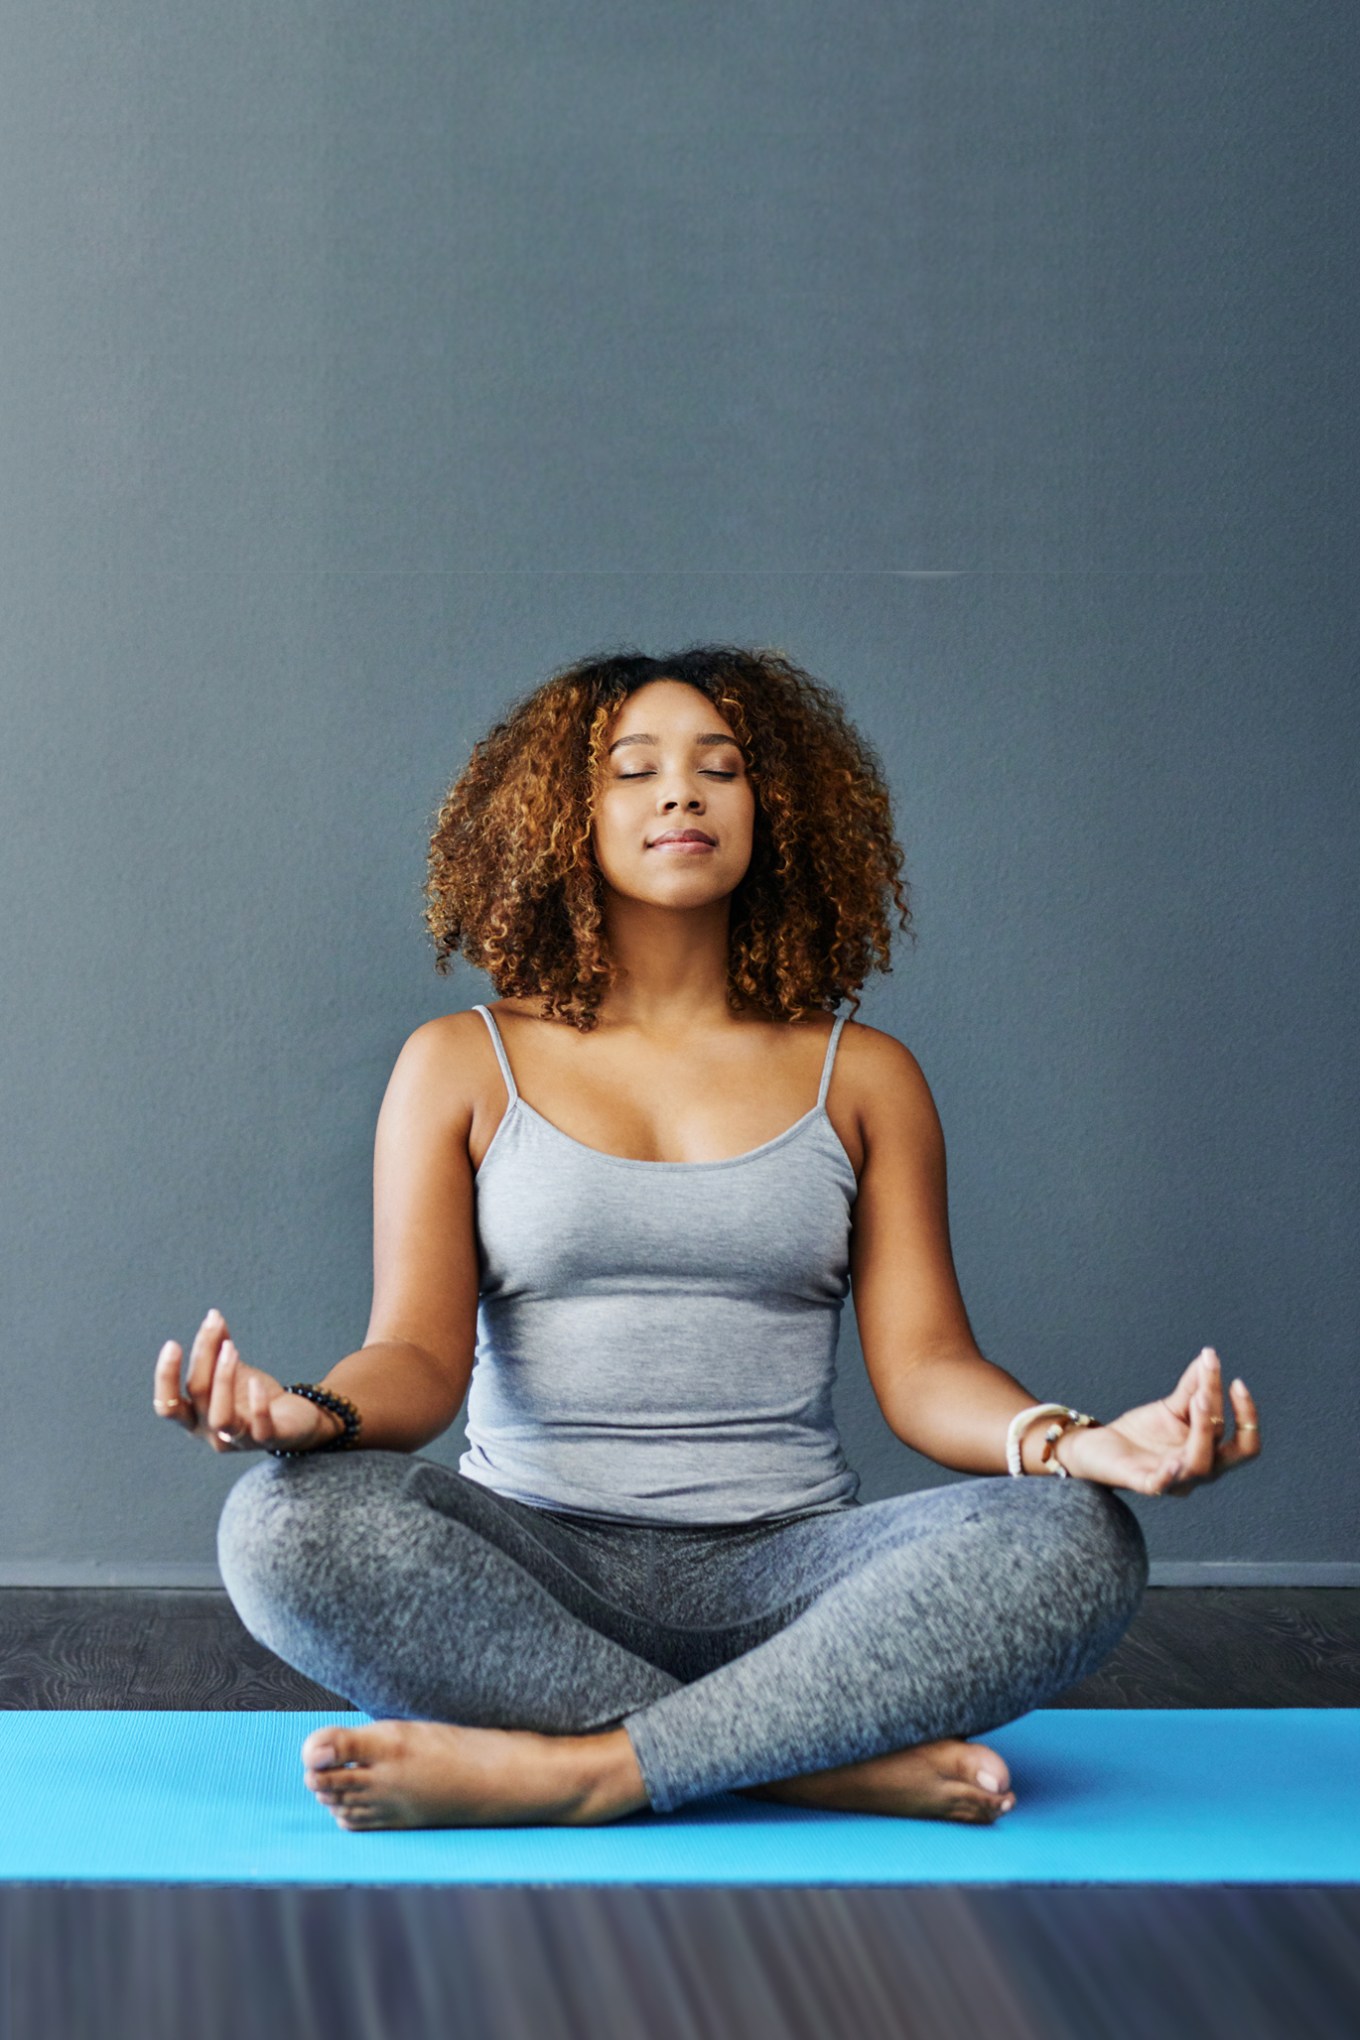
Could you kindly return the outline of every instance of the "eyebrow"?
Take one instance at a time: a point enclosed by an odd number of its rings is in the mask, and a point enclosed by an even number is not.
[[[650,733],[636,733],[617,738],[608,748],[606,755],[610,755],[616,749],[626,745],[655,744],[659,741],[656,736]],[[704,733],[694,739],[695,746],[704,747],[722,745],[729,745],[740,750],[740,745],[734,737],[720,733]]]

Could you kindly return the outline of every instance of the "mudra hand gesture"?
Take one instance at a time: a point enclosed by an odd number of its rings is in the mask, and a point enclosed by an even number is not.
[[[290,1451],[311,1450],[335,1437],[342,1426],[334,1415],[304,1397],[290,1392],[268,1372],[243,1364],[220,1312],[213,1310],[204,1318],[192,1346],[184,1388],[180,1384],[181,1347],[173,1340],[161,1347],[154,1373],[153,1406],[157,1414],[206,1439],[215,1452],[274,1447]]]
[[[1256,1406],[1244,1383],[1234,1379],[1229,1392],[1235,1425],[1233,1437],[1227,1438],[1221,1365],[1213,1349],[1205,1348],[1187,1368],[1169,1396],[1133,1409],[1103,1425],[1065,1430],[1054,1448],[1069,1475],[1145,1494],[1180,1497],[1259,1456],[1260,1440]]]

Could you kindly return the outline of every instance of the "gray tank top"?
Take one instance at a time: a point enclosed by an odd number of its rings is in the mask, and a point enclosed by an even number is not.
[[[831,1404],[841,1309],[849,1288],[850,1213],[858,1189],[854,1169],[824,1107],[844,1015],[837,1017],[829,1036],[817,1104],[780,1135],[741,1155],[711,1162],[656,1162],[608,1155],[567,1136],[521,1099],[492,1013],[481,1004],[510,1100],[475,1178],[480,1285],[478,1334],[460,1473],[529,1506],[640,1523],[715,1524],[747,1522],[849,1506],[860,1486],[842,1451]]]

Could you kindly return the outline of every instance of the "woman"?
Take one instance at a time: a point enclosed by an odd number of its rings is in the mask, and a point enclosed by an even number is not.
[[[427,915],[442,972],[456,950],[493,979],[497,1004],[425,1022],[401,1048],[379,1116],[375,1157],[375,1295],[365,1342],[317,1383],[288,1384],[242,1361],[216,1310],[199,1327],[181,1388],[182,1348],[168,1341],[155,1367],[155,1409],[219,1450],[266,1451],[229,1494],[218,1533],[221,1573],[243,1622],[269,1648],[376,1719],[317,1730],[302,1745],[305,1783],[343,1828],[604,1822],[730,1789],[820,1807],[989,1824],[1016,1805],[1005,1761],[974,1736],[1048,1702],[1107,1655],[1135,1613],[1148,1573],[1140,1526],[1114,1489],[1181,1495],[1258,1454],[1253,1399],[1234,1381],[1228,1443],[1218,1357],[1201,1352],[1168,1395],[1106,1423],[1034,1396],[977,1350],[951,1262],[943,1135],[926,1080],[908,1048],[834,1010],[890,958],[890,904],[910,923],[882,771],[832,693],[779,654],[720,646],[586,660],[555,675],[491,730],[442,805],[431,845]],[[840,1308],[851,1282],[867,1372],[889,1425],[914,1450],[978,1478],[863,1505],[836,1435],[830,1400]],[[453,1422],[468,1391],[468,1445],[456,1472],[418,1454]]]

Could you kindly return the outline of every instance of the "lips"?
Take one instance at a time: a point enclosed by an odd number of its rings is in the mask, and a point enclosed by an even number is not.
[[[659,847],[674,844],[696,844],[708,847],[714,847],[714,839],[700,830],[686,830],[678,832],[667,832],[652,841],[649,847]]]

